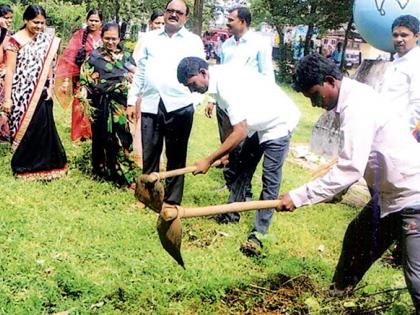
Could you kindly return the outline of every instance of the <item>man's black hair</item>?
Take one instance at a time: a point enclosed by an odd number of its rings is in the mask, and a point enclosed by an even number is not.
[[[411,15],[402,15],[395,19],[393,23],[392,22],[392,26],[391,30],[393,31],[395,27],[399,27],[400,26],[408,28],[411,31],[415,34],[418,34],[420,30],[419,27],[419,19]]]
[[[326,76],[331,76],[338,80],[342,80],[343,75],[333,61],[324,57],[317,53],[315,53],[306,56],[297,63],[295,71],[293,78],[293,88],[298,92],[302,92],[307,91],[311,88],[316,85],[322,85]]]
[[[187,84],[188,79],[198,74],[201,69],[208,69],[208,63],[204,60],[198,57],[184,57],[180,62],[177,69],[177,77],[179,82],[184,85],[188,85]]]
[[[188,4],[185,0],[182,0],[184,3],[186,7],[186,10],[185,15],[188,16],[189,14],[189,10],[190,12]],[[165,8],[166,9],[173,0],[169,0],[166,5]]]
[[[231,13],[235,11],[237,11],[237,15],[240,20],[245,22],[249,28],[250,24],[251,26],[251,13],[248,7],[242,6],[237,6],[228,10],[229,13]]]

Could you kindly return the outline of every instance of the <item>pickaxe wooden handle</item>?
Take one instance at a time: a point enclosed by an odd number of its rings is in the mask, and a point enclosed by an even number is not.
[[[197,166],[191,166],[183,168],[168,171],[158,172],[154,172],[149,174],[150,178],[154,177],[155,179],[156,177],[156,181],[167,178],[181,175],[189,173],[192,173],[197,170]],[[220,165],[221,165],[222,161],[219,159],[214,162],[211,166],[212,167],[216,167]]]
[[[169,221],[175,219],[177,216],[182,217],[196,217],[227,213],[232,212],[240,212],[254,210],[258,209],[281,208],[281,200],[263,200],[261,201],[237,202],[228,204],[193,208],[185,208],[178,206],[164,206],[160,214],[160,215],[164,220]]]
[[[323,176],[333,167],[337,164],[338,158],[339,157],[334,157],[333,159],[325,164],[321,165],[311,172],[311,178],[312,180]]]

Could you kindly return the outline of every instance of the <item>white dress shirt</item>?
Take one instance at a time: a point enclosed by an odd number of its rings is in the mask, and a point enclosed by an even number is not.
[[[191,93],[187,88],[178,82],[177,77],[177,68],[180,61],[185,57],[194,56],[205,59],[204,51],[204,47],[200,37],[190,32],[183,27],[170,38],[164,30],[156,30],[149,32],[144,35],[138,61],[138,69],[134,77],[133,82],[128,95],[128,105],[134,105],[138,97],[142,95],[141,111],[147,113],[157,114],[159,101],[161,97],[167,112],[171,112],[189,105],[198,103],[199,98]]]
[[[223,43],[222,47],[221,56],[220,56],[222,64],[231,64],[239,66],[247,66],[268,77],[274,82],[275,81],[274,72],[272,61],[272,49],[271,45],[263,36],[251,31],[247,31],[237,42],[234,36],[232,36]]]
[[[249,136],[258,131],[259,141],[261,143],[288,135],[295,127],[299,120],[300,114],[295,104],[278,85],[265,76],[251,69],[229,65],[213,66],[210,70],[210,79],[208,93],[217,100],[219,105],[226,111],[232,126],[245,121],[249,131]]]
[[[416,124],[420,118],[420,47],[416,46],[400,58],[397,53],[394,60],[392,63],[387,69],[384,76],[384,82],[381,91],[391,103],[397,113],[401,114],[403,118],[408,122],[411,129],[415,128]]]
[[[374,91],[371,87],[350,79],[344,78],[342,82],[337,106],[334,110],[340,121],[343,138],[343,149],[339,154],[337,164],[325,175],[296,189],[288,192],[296,207],[321,202],[329,199],[357,181],[363,176],[370,190],[379,193],[379,202],[382,218],[390,213],[399,211],[408,206],[420,203],[420,145],[409,132],[403,119],[395,114],[383,96]]]

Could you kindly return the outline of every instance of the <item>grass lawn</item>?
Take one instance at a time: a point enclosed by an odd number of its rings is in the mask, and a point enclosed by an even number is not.
[[[300,209],[292,213],[275,214],[271,227],[264,240],[264,258],[247,258],[239,252],[239,246],[245,240],[253,222],[253,213],[244,213],[240,224],[224,226],[206,218],[183,219],[183,241],[182,250],[187,269],[180,268],[161,247],[156,230],[156,214],[148,209],[139,209],[133,195],[126,190],[115,188],[109,183],[92,180],[89,173],[89,143],[75,145],[69,140],[70,111],[65,112],[56,105],[55,112],[57,125],[69,158],[70,168],[68,177],[48,183],[26,182],[13,178],[10,168],[11,153],[7,145],[1,145],[0,172],[0,314],[47,314],[67,311],[67,314],[219,314],[262,313],[313,314],[380,313],[382,308],[388,314],[408,314],[413,310],[407,290],[396,290],[405,286],[401,269],[393,269],[378,263],[367,273],[354,296],[336,300],[328,296],[327,288],[340,252],[342,239],[346,226],[359,210],[342,205],[319,205]],[[222,170],[214,169],[204,176],[187,175],[183,206],[198,206],[225,203],[228,192],[212,192],[223,184]],[[217,125],[215,119],[206,119],[200,106],[196,113],[189,149],[189,164],[214,150],[218,145]],[[302,119],[293,137],[293,142],[308,142],[313,124],[321,112],[311,108],[303,97],[286,88],[301,109]],[[287,191],[309,180],[309,171],[286,161],[281,191]],[[261,169],[259,168],[253,180],[254,196],[258,196],[261,188]]]

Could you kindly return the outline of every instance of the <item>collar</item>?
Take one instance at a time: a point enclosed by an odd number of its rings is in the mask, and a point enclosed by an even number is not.
[[[173,35],[174,38],[174,36],[177,37],[185,37],[185,36],[187,33],[188,32],[184,26],[180,29],[180,30]],[[169,37],[164,28],[162,30],[158,30],[158,35],[165,36]]]
[[[418,46],[416,46],[413,48],[404,55],[401,57],[398,56],[398,54],[395,54],[394,59],[395,62],[398,62],[411,59],[414,58],[420,58],[420,47]]]
[[[245,43],[250,40],[251,34],[250,34],[251,32],[249,30],[245,32],[239,40],[238,43]],[[232,38],[235,44],[237,43],[235,36],[230,37]]]
[[[347,100],[347,98],[350,92],[351,88],[351,84],[352,80],[345,77],[342,78],[341,83],[339,93],[337,104],[335,108],[333,110],[338,114],[343,110]]]
[[[221,68],[223,66],[219,65],[217,65],[209,67],[209,82],[208,93],[211,94],[217,94],[217,84],[219,80],[220,76]]]

